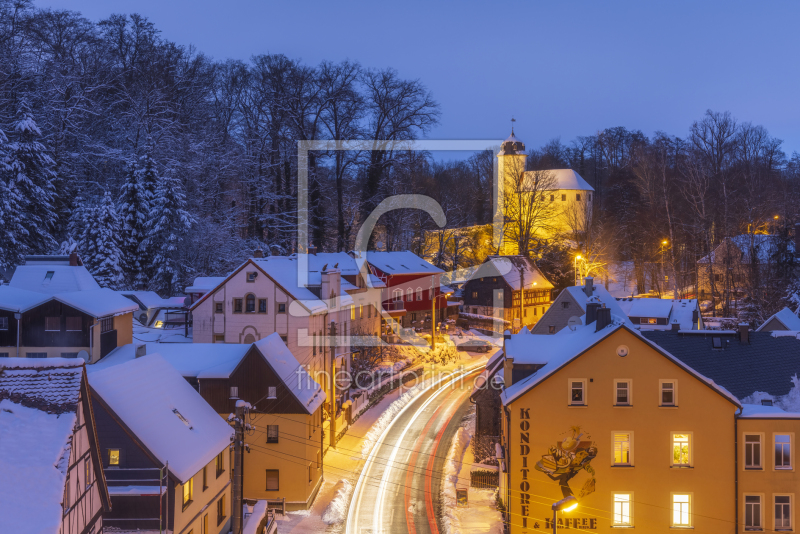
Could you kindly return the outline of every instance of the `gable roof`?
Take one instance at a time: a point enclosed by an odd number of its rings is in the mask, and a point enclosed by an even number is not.
[[[472,273],[470,280],[486,277],[502,276],[512,290],[520,290],[520,283],[524,283],[526,289],[553,289],[553,285],[540,271],[533,260],[524,256],[489,256],[486,261]],[[522,270],[522,279],[519,277]]]
[[[210,290],[215,288],[227,278],[225,277],[196,277],[192,285],[185,288],[185,293],[197,293],[210,291]]]
[[[251,344],[195,343],[145,343],[145,355],[158,353],[182,376],[202,379],[213,378],[227,378],[239,364],[250,349]],[[98,362],[87,367],[87,371],[91,374],[136,359],[135,355],[136,345],[128,344],[116,348]]]
[[[313,414],[326,399],[326,395],[319,384],[312,378],[285,345],[277,333],[274,333],[252,344],[257,349],[297,400],[309,414]]]
[[[759,332],[774,319],[784,326],[787,331],[800,331],[800,318],[786,306],[783,309],[773,315],[762,324],[758,328],[756,331]]]
[[[143,306],[148,309],[163,308],[179,308],[184,306],[184,297],[170,297],[165,299],[160,297],[155,291],[119,291],[120,294],[129,299]]]
[[[48,294],[54,294],[68,292],[94,290],[100,289],[99,285],[84,266],[78,266],[43,264],[34,264],[18,265],[9,283],[11,287]],[[47,273],[53,272],[52,277]]]
[[[739,257],[734,259],[744,264],[750,264],[754,252],[757,263],[762,264],[769,263],[774,261],[774,257],[779,251],[780,240],[779,236],[768,234],[744,234],[726,238],[709,254],[697,261],[702,264],[711,263],[718,263],[724,260],[725,251],[730,245],[738,249]],[[794,243],[791,241],[786,241],[786,253],[794,253]],[[721,258],[716,258],[719,252]],[[733,250],[730,254],[736,254]]]
[[[106,288],[91,290],[58,293],[53,295],[33,291],[25,290],[9,286],[0,286],[0,309],[4,309],[17,312],[25,312],[51,300],[55,300],[72,307],[96,318],[124,313],[133,312],[139,309],[138,305],[113,290]]]
[[[233,430],[172,366],[157,353],[139,358],[92,373],[89,378],[90,385],[117,418],[125,424],[142,444],[163,466],[168,460],[170,472],[182,483],[186,482],[229,445]]]
[[[55,358],[44,360],[32,360],[25,358],[3,358],[0,362],[0,478],[0,514],[5,532],[59,532],[63,515],[62,502],[69,460],[72,436],[83,377],[83,360]]]
[[[594,188],[587,183],[578,173],[571,169],[551,169],[543,171],[527,171],[524,173],[522,190],[537,190],[530,182],[538,177],[540,173],[545,172],[550,174],[554,180],[554,186],[547,190],[565,190],[594,191]]]
[[[630,321],[627,314],[621,308],[618,301],[601,285],[593,284],[592,297],[587,296],[584,290],[584,286],[569,286],[561,292],[567,292],[577,303],[585,315],[586,305],[590,302],[596,302],[604,305],[611,310],[611,315],[617,317],[628,326],[633,328],[633,324]]]
[[[372,266],[389,275],[400,275],[419,274],[426,275],[441,274],[445,272],[430,263],[409,251],[392,251],[388,252],[374,251],[367,251],[361,255]]]
[[[674,356],[663,348],[645,337],[639,332],[622,323],[612,324],[596,332],[596,323],[587,325],[577,327],[575,331],[565,328],[553,335],[516,334],[511,336],[511,340],[506,339],[506,355],[514,358],[514,363],[528,363],[542,365],[536,372],[505,389],[501,394],[501,400],[507,405],[583,354],[598,343],[618,331],[624,329],[638,337],[657,352],[694,376],[738,407],[741,407],[739,400],[724,387]]]
[[[757,391],[763,391],[775,396],[787,395],[792,386],[791,377],[795,374],[800,375],[800,342],[793,336],[774,336],[768,332],[749,332],[749,344],[741,344],[735,334],[709,330],[686,333],[667,331],[642,331],[643,336],[667,350],[677,358],[706,376],[712,377],[739,398],[747,397]],[[723,349],[714,349],[711,342],[714,337],[721,338]]]

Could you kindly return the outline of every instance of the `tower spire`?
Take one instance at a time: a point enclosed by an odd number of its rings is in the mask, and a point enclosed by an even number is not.
[[[512,122],[512,137],[514,134],[514,124],[516,121],[512,114],[511,124]]]

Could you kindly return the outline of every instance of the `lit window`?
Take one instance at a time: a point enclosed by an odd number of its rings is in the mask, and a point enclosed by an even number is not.
[[[614,465],[619,466],[629,466],[632,464],[631,459],[631,445],[632,437],[630,433],[613,433],[614,442],[613,445]]]
[[[159,321],[161,320],[155,322],[155,328],[163,328],[163,321]]]
[[[661,387],[661,406],[676,406],[676,382],[672,381],[662,381],[660,385]]]
[[[570,385],[570,405],[586,405],[586,383],[585,379],[577,380],[573,379],[569,381]]]
[[[775,530],[792,530],[792,525],[791,500],[791,496],[785,495],[775,496]]]
[[[279,439],[279,429],[278,425],[267,425],[267,443],[278,443]]]
[[[679,434],[675,433],[672,438],[673,446],[672,445],[673,450],[672,465],[678,467],[689,467],[691,464],[691,443],[690,434]]]
[[[775,469],[792,469],[791,458],[791,435],[775,435]]]
[[[108,449],[109,466],[120,466],[120,449]]]
[[[351,320],[355,320],[356,318],[356,310],[355,306],[350,306],[350,310]]]
[[[752,469],[761,469],[761,435],[757,434],[752,435],[745,435],[745,468]]]
[[[691,526],[691,495],[687,494],[673,494],[673,516],[672,525],[677,526],[686,527]]]
[[[745,525],[744,523],[745,530],[762,530],[762,525],[761,496],[755,495],[747,495],[745,498]]]
[[[647,318],[646,320],[646,324],[656,325],[657,323],[657,318]],[[644,322],[644,319],[643,320]]]
[[[632,512],[631,508],[632,504],[631,494],[613,494],[613,525],[618,526],[632,526]]]
[[[631,404],[631,385],[629,381],[619,380],[621,381],[615,381],[615,404],[618,405],[623,405],[623,406]]]
[[[183,505],[185,506],[190,503],[193,499],[193,478],[190,478],[183,486]]]
[[[478,293],[477,291],[473,291],[472,294],[472,298],[477,299],[478,297]]]

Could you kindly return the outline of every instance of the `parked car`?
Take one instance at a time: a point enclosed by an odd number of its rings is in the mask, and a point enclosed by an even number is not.
[[[465,351],[488,352],[492,349],[493,345],[486,341],[478,339],[471,339],[457,346],[458,350]]]

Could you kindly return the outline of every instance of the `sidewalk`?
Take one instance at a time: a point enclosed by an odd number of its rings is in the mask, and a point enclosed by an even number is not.
[[[322,515],[333,499],[340,480],[345,479],[354,487],[365,462],[361,454],[362,446],[364,441],[363,436],[367,435],[373,425],[393,402],[399,398],[403,391],[395,390],[388,394],[377,404],[363,413],[340,440],[336,448],[329,449],[323,461],[324,481],[311,509],[306,511],[290,512],[284,517],[278,517],[278,529],[280,533],[306,534],[327,532],[338,533],[344,530],[344,521],[329,526],[322,519]],[[436,366],[434,373],[450,371],[461,365],[473,365],[482,359],[488,358],[485,354],[478,355],[459,351],[462,359],[456,363],[445,366]],[[426,378],[430,378],[431,365],[425,365]],[[340,512],[342,516],[346,515],[346,505]],[[346,503],[349,505],[350,494]]]

